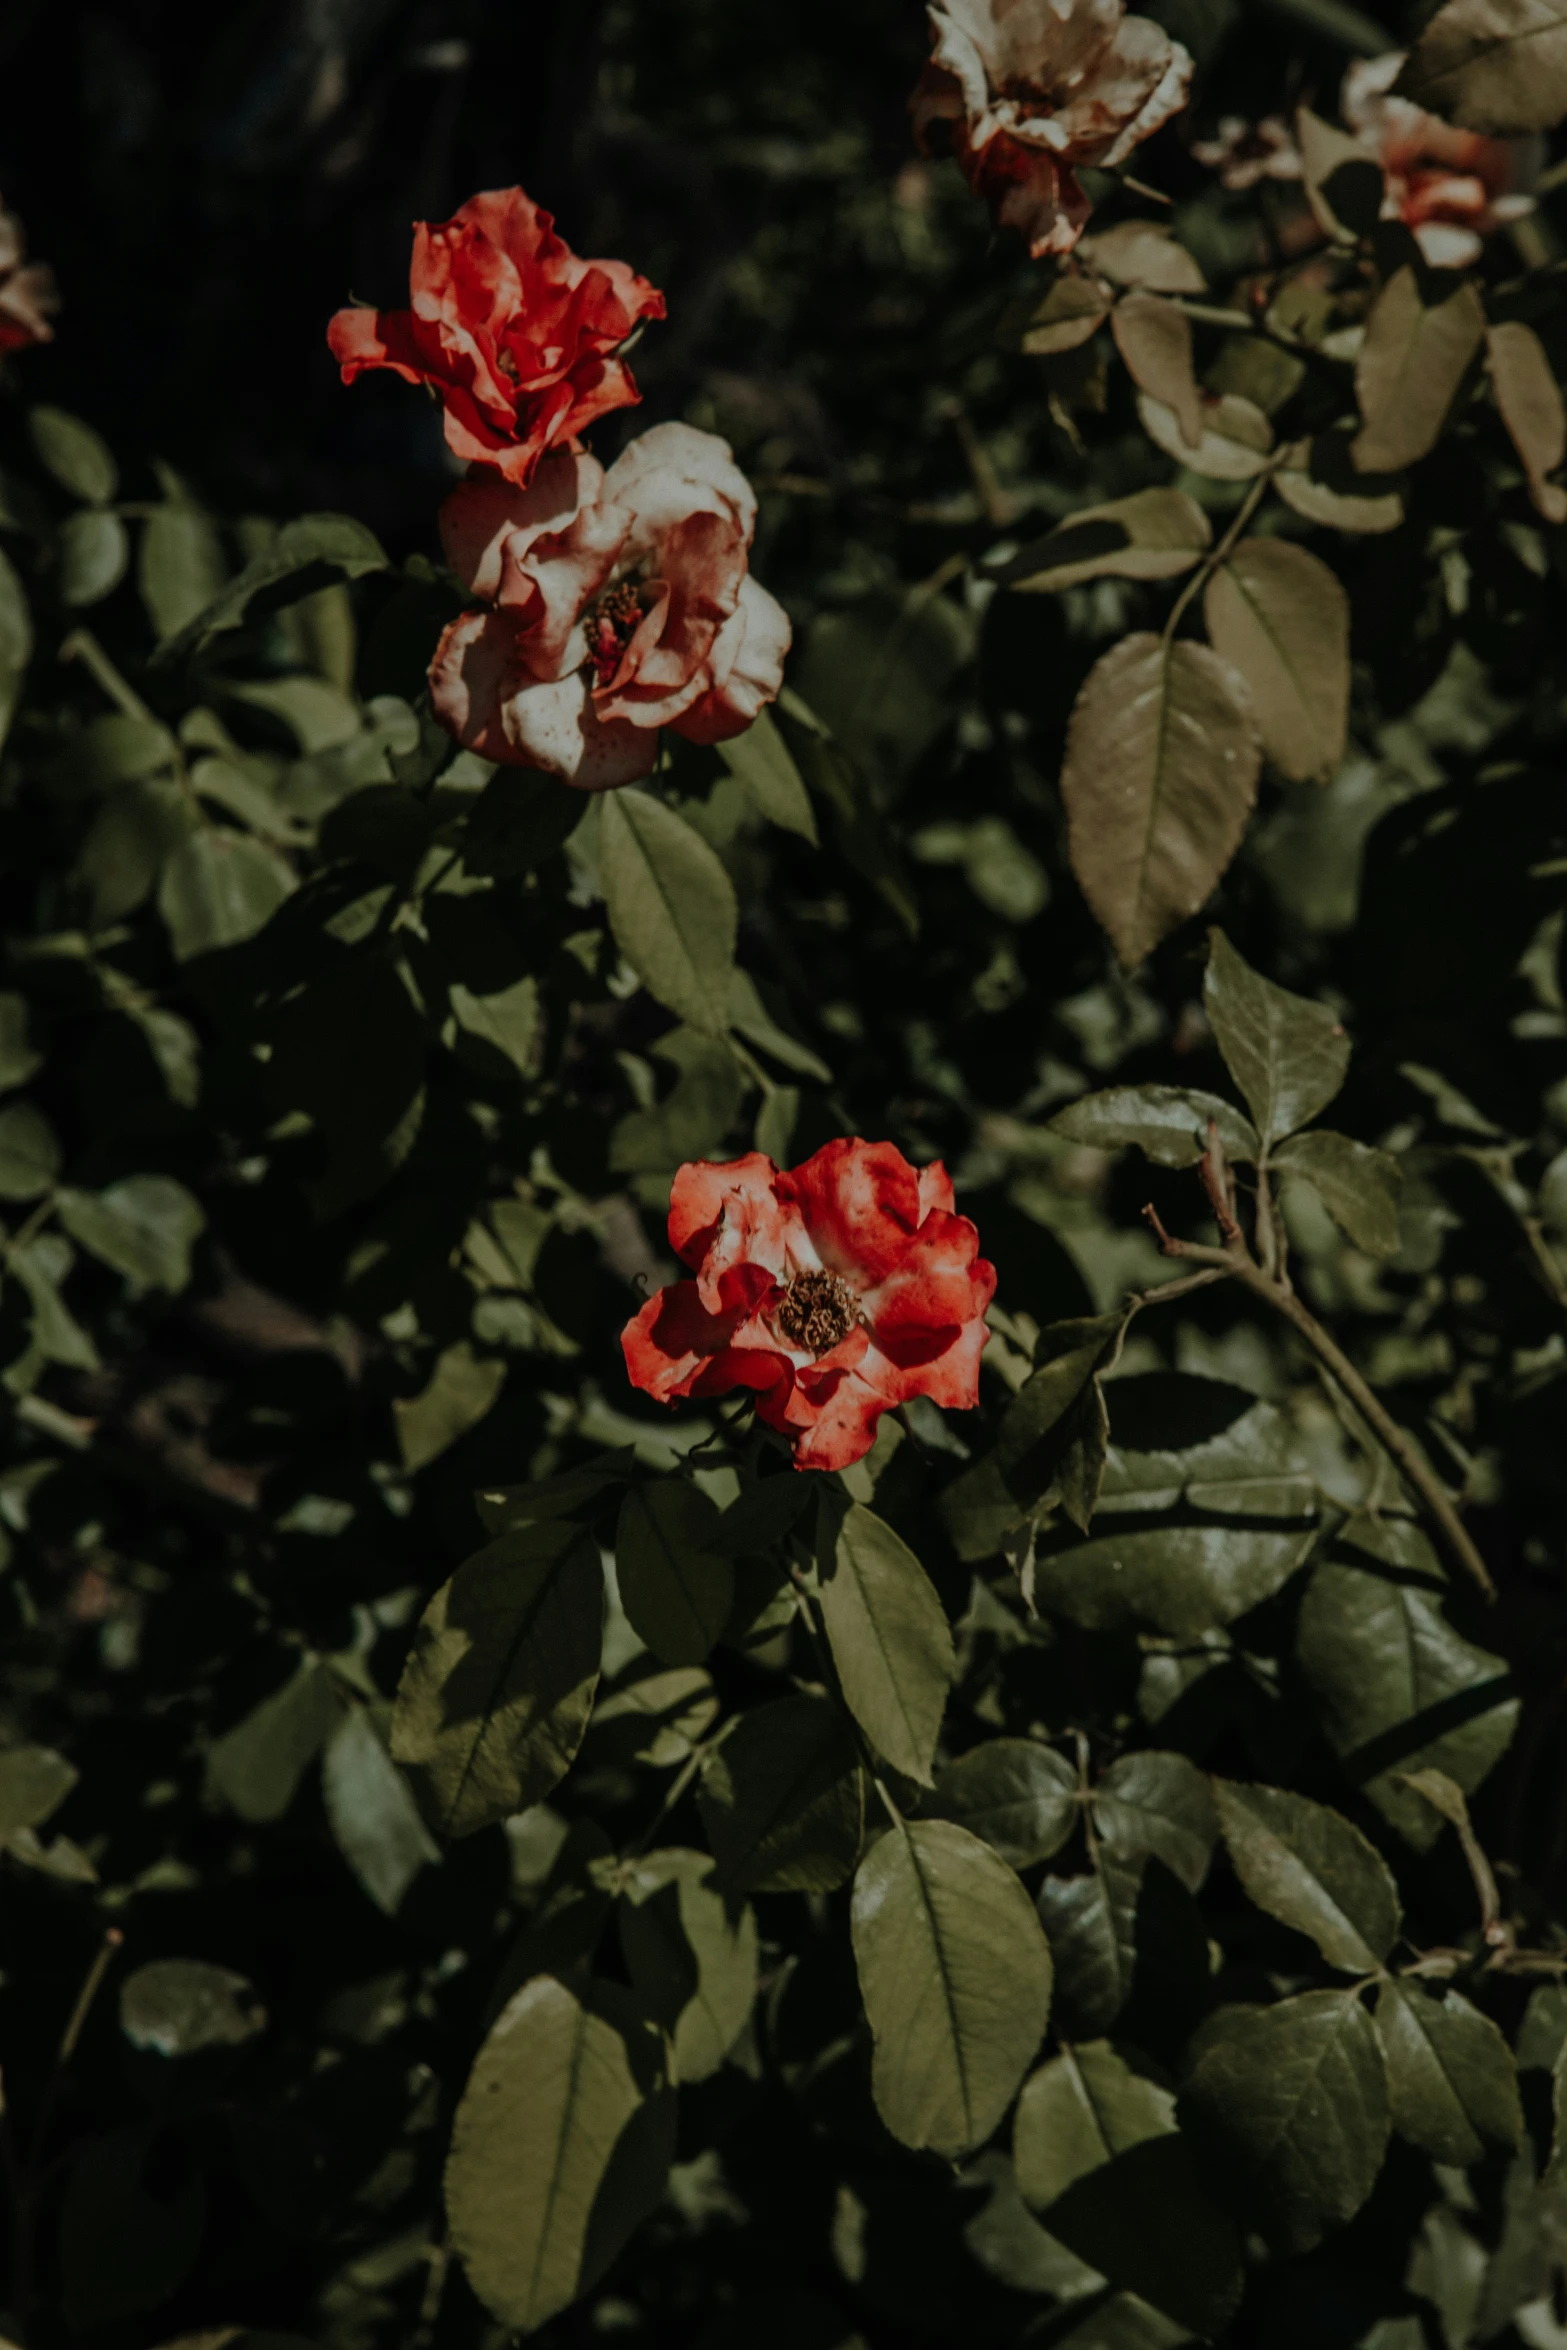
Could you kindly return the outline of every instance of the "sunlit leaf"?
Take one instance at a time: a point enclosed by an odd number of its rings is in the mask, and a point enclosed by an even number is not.
[[[1355,466],[1365,473],[1393,473],[1425,456],[1439,438],[1456,393],[1485,336],[1485,317],[1478,293],[1468,282],[1429,307],[1413,268],[1406,264],[1391,277],[1374,302],[1356,367],[1356,388],[1363,424],[1352,450]]]
[[[1426,25],[1399,79],[1399,91],[1467,129],[1500,135],[1552,128],[1567,112],[1567,13],[1557,0],[1449,0]]]
[[[822,1577],[820,1603],[832,1655],[847,1704],[877,1751],[902,1774],[928,1786],[937,1736],[955,1666],[951,1634],[938,1596],[914,1553],[880,1517],[857,1503],[843,1515],[829,1572]]]
[[[1203,600],[1213,649],[1245,678],[1267,755],[1292,780],[1328,779],[1344,756],[1350,685],[1350,607],[1344,589],[1322,559],[1284,539],[1244,539],[1211,577]]]
[[[1211,932],[1203,1002],[1225,1061],[1246,1099],[1264,1143],[1273,1143],[1308,1122],[1336,1097],[1347,1073],[1351,1048],[1340,1019],[1326,1007],[1286,991],[1253,970],[1219,930]]]

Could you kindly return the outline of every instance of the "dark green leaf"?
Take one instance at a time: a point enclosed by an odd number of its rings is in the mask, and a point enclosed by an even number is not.
[[[757,1991],[759,1938],[751,1905],[726,1894],[713,1883],[714,1864],[706,1853],[667,1848],[638,1861],[621,1880],[618,1929],[631,1982],[646,2012],[670,2035],[674,2078],[681,2083],[703,2080],[716,2072],[749,2020]]]
[[[1099,575],[1161,580],[1188,572],[1212,543],[1211,527],[1201,507],[1182,491],[1156,487],[1074,513],[1047,535],[986,572],[1000,584],[1031,593],[1059,591]],[[1092,314],[1095,326],[1104,315],[1101,309]]]
[[[1174,2094],[1102,2040],[1078,2045],[1039,2068],[1022,2089],[1014,2129],[1014,2158],[1019,2188],[1028,2204],[1046,2216],[1051,2233],[1116,2286],[1134,2292],[1165,2314],[1210,2336],[1220,2331],[1237,2302],[1242,2281],[1236,2229],[1198,2188],[1189,2149],[1177,2130]]]
[[[195,506],[170,501],[155,510],[144,525],[139,552],[138,586],[151,623],[160,640],[172,637],[210,604],[224,586],[228,568],[219,534],[210,518]]]
[[[62,1755],[42,1746],[22,1746],[0,1751],[0,1843],[21,1829],[37,1827],[52,1814],[77,1782],[78,1773]]]
[[[1388,2092],[1376,2033],[1356,1993],[1312,1990],[1265,2009],[1222,2009],[1205,2034],[1202,2051],[1179,2099],[1180,2119],[1222,2168],[1238,2199],[1278,2249],[1304,2253],[1353,2216],[1368,2198],[1381,2167],[1390,2128]]]
[[[814,813],[805,786],[784,738],[768,711],[764,709],[744,733],[717,746],[726,765],[744,786],[758,812],[769,821],[818,846],[819,838]]]
[[[708,1538],[707,1547],[721,1555],[732,1557],[763,1550],[784,1539],[799,1523],[815,1497],[809,1476],[784,1472],[745,1486],[736,1500],[724,1512]]]
[[[1182,1754],[1143,1750],[1122,1757],[1108,1767],[1093,1789],[1093,1813],[1101,1838],[1111,1854],[1129,1862],[1157,1856],[1193,1894],[1201,1888],[1220,1827],[1207,1777]]]
[[[168,929],[174,954],[179,960],[241,943],[263,927],[296,886],[292,870],[271,848],[241,832],[204,824],[188,832],[163,867],[158,894],[159,911]]]
[[[674,2103],[664,2086],[657,2033],[622,2010],[602,1989],[589,2002],[545,1974],[526,1983],[508,2002],[481,2049],[455,2117],[444,2186],[452,2242],[482,2303],[506,2326],[532,2332],[587,2291],[661,2195],[673,2147]]]
[[[833,1659],[847,1704],[872,1744],[894,1769],[922,1784],[930,1785],[932,1760],[955,1664],[951,1634],[938,1596],[915,1555],[881,1518],[857,1503],[845,1513],[836,1540],[831,1572],[823,1575],[820,1602]]]
[[[1395,1883],[1380,1855],[1358,1829],[1329,1808],[1286,1790],[1214,1779],[1213,1786],[1221,1827],[1235,1869],[1249,1897],[1278,1920],[1313,1939],[1329,1964],[1356,1973],[1371,1972],[1386,1958],[1398,1933],[1402,1915]]]
[[[1195,1089],[1160,1086],[1117,1086],[1070,1103],[1051,1120],[1052,1129],[1073,1142],[1108,1151],[1135,1146],[1157,1164],[1173,1167],[1194,1166],[1207,1148],[1207,1129],[1210,1118],[1217,1124],[1221,1141],[1231,1161],[1254,1162],[1260,1149],[1256,1132],[1234,1107],[1220,1097]]]
[[[1396,1255],[1401,1244],[1399,1209],[1403,1173],[1397,1161],[1386,1153],[1325,1129],[1292,1136],[1278,1150],[1274,1161],[1280,1172],[1307,1181],[1336,1222],[1363,1251],[1381,1257]]]
[[[862,1835],[863,1797],[857,1746],[839,1708],[827,1698],[801,1693],[747,1711],[705,1763],[698,1791],[703,1823],[723,1878],[741,1892],[830,1891],[846,1880],[858,1859]]]
[[[496,768],[469,814],[463,836],[463,864],[471,874],[514,880],[535,870],[560,851],[586,815],[581,797],[554,777],[509,767]]]
[[[1210,578],[1203,603],[1212,647],[1246,680],[1267,754],[1282,773],[1296,781],[1329,780],[1344,757],[1350,690],[1350,604],[1343,586],[1321,558],[1281,537],[1244,539]]]
[[[1070,2035],[1090,2035],[1109,2030],[1130,2006],[1156,2014],[1165,2030],[1200,2004],[1209,1968],[1201,1916],[1186,1889],[1161,1860],[1134,1861],[1100,1850],[1089,1873],[1075,1878],[1046,1877],[1038,1895],[1038,1907],[1055,1957],[1058,2023]]]
[[[1351,449],[1359,471],[1381,475],[1398,471],[1428,454],[1440,437],[1459,386],[1483,343],[1486,314],[1477,289],[1467,282],[1431,303],[1414,268],[1406,263],[1389,278],[1373,304],[1355,366],[1356,392],[1364,424]]]
[[[1567,113],[1567,14],[1556,0],[1449,0],[1426,25],[1399,80],[1399,91],[1466,128],[1494,135],[1550,129]]]
[[[0,1109],[0,1199],[24,1201],[38,1198],[51,1190],[59,1170],[61,1154],[55,1134],[43,1114],[29,1102],[17,1102]]]
[[[873,2089],[882,2119],[902,2143],[953,2157],[982,2144],[998,2124],[1036,2050],[1049,2015],[1051,1958],[1036,1915],[1016,1875],[986,1844],[948,1821],[918,1821],[893,1827],[871,1850],[855,1875],[851,1927],[862,1994],[874,2038]]]
[[[1357,1515],[1347,1523],[1307,1586],[1299,1617],[1297,1655],[1329,1743],[1348,1772],[1407,1841],[1425,1850],[1442,1830],[1441,1816],[1399,1777],[1422,1766],[1440,1769],[1466,1793],[1473,1793],[1511,1741],[1519,1706],[1504,1660],[1472,1644],[1447,1620],[1442,1569],[1423,1530],[1408,1517]]]
[[[440,1850],[425,1827],[406,1781],[391,1760],[366,1706],[349,1706],[329,1740],[323,1756],[323,1793],[327,1819],[339,1849],[370,1900],[388,1916],[394,1915],[419,1868],[440,1860]]]
[[[6,739],[21,693],[22,684],[32,649],[33,635],[29,608],[23,585],[8,557],[0,552],[0,746]]]
[[[60,527],[58,545],[58,574],[60,595],[66,604],[79,609],[97,603],[113,591],[124,575],[129,559],[129,540],[124,524],[115,513],[91,506],[68,516]]]
[[[240,1818],[260,1824],[280,1819],[289,1807],[305,1773],[338,1720],[341,1703],[329,1671],[314,1657],[303,1662],[288,1681],[213,1744],[208,1755],[208,1774],[214,1788]]]
[[[1458,2167],[1473,2165],[1495,2152],[1516,2153],[1524,2139],[1524,2122],[1513,2057],[1498,2027],[1454,1991],[1407,1978],[1384,1983],[1374,2013],[1386,2063],[1393,2122],[1399,2132],[1435,2161]]]
[[[89,2140],[76,2156],[66,2186],[59,2224],[65,2319],[74,2332],[99,2327],[156,2307],[176,2291],[196,2259],[206,2225],[207,2199],[201,2174],[186,2161],[159,2162],[159,2132],[155,2124],[133,2124]]]
[[[276,538],[160,649],[160,657],[175,658],[198,648],[213,636],[243,626],[253,599],[263,599],[267,608],[304,596],[334,575],[352,579],[387,568],[386,557],[377,540],[362,524],[348,516],[318,513],[283,525]]]
[[[622,1604],[633,1628],[662,1661],[672,1666],[702,1663],[724,1630],[735,1596],[732,1564],[705,1545],[719,1517],[716,1505],[695,1486],[675,1477],[649,1485],[631,1485],[622,1502],[616,1533],[616,1567]]]
[[[160,1288],[175,1294],[187,1287],[191,1277],[191,1251],[206,1223],[205,1212],[191,1193],[170,1177],[135,1174],[96,1193],[62,1190],[57,1208],[62,1225],[85,1249],[125,1276],[137,1291]]]
[[[1217,928],[1210,933],[1210,953],[1204,985],[1205,1007],[1225,1061],[1245,1097],[1263,1142],[1271,1145],[1318,1115],[1341,1090],[1352,1050],[1339,1020],[1329,1009],[1278,987],[1251,968]]]
[[[635,787],[604,795],[600,812],[599,861],[607,909],[616,943],[651,994],[693,1028],[720,1038],[728,1028],[728,998],[738,919],[734,889],[717,855],[693,828],[661,802]]]
[[[567,1771],[585,1732],[598,1680],[604,1589],[597,1546],[568,1523],[546,1522],[499,1536],[461,1566],[425,1610],[399,1685],[391,1737],[393,1758],[413,1768],[432,1823],[447,1837],[462,1837],[541,1800]]]
[[[108,446],[89,424],[57,407],[42,405],[29,409],[28,430],[37,456],[59,485],[75,497],[91,505],[102,505],[114,498],[118,485],[117,467]]]
[[[492,1356],[479,1356],[465,1339],[442,1351],[424,1389],[416,1396],[394,1400],[393,1414],[403,1466],[412,1474],[429,1465],[485,1418],[498,1399],[507,1375],[504,1361]]]
[[[172,2059],[247,2043],[265,2029],[266,2013],[246,1977],[200,1960],[173,1958],[146,1963],[127,1977],[120,1989],[119,2012],[121,2029],[133,2047]]]
[[[678,1071],[676,1083],[668,1097],[651,1108],[634,1111],[620,1121],[611,1140],[610,1163],[615,1172],[669,1171],[689,1161],[719,1158],[721,1146],[740,1110],[748,1085],[729,1043],[682,1027],[661,1040],[654,1049],[657,1057]]]
[[[1052,1857],[1068,1840],[1079,1819],[1076,1773],[1058,1751],[1033,1739],[999,1737],[986,1740],[940,1773],[934,1792],[921,1805],[921,1816],[949,1819],[980,1837],[1016,1869]]]

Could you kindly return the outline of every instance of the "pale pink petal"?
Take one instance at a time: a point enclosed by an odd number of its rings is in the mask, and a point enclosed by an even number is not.
[[[513,615],[485,610],[464,613],[448,625],[439,642],[428,673],[431,706],[439,722],[466,747],[493,761],[516,764],[517,758],[503,723],[503,707],[517,688],[522,669],[518,655],[518,626]]]
[[[555,679],[582,665],[586,653],[579,622],[586,607],[607,583],[624,546],[630,519],[621,508],[601,502],[587,506],[563,532],[525,545],[519,532],[504,538],[499,603],[502,609],[514,608],[525,627],[518,650],[530,676],[542,680]]]
[[[716,640],[709,661],[715,684],[672,722],[676,732],[697,743],[714,744],[742,733],[780,692],[792,631],[787,615],[772,596],[748,573],[741,587],[738,605]]]
[[[503,704],[502,719],[511,761],[555,774],[576,788],[589,791],[611,789],[648,775],[656,764],[659,746],[658,730],[621,721],[604,722],[597,712],[583,671],[556,682],[531,684]]]
[[[735,463],[729,446],[720,437],[676,421],[654,426],[631,442],[610,470],[605,495],[633,510],[637,519],[632,545],[639,550],[655,548],[662,535],[694,512],[730,513],[738,521],[748,544],[755,525],[756,503],[750,484]]]
[[[518,488],[490,465],[476,466],[442,504],[438,525],[447,562],[470,593],[493,599],[500,588],[503,544],[510,536],[519,555],[543,534],[562,531],[597,497],[604,479],[604,469],[590,456],[559,450],[546,455],[528,487]]]
[[[711,678],[710,660],[722,629],[736,611],[746,573],[746,548],[740,527],[732,517],[701,511],[688,515],[663,534],[656,583],[660,591],[637,627],[614,679],[595,696],[605,719],[624,717],[645,725],[669,725],[701,695]]]

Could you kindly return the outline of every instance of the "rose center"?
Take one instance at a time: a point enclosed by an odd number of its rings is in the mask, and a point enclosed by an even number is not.
[[[839,1344],[858,1320],[858,1300],[848,1284],[838,1276],[821,1270],[800,1274],[790,1282],[773,1316],[776,1328],[788,1340],[819,1358]]]
[[[598,597],[584,615],[588,655],[598,685],[605,686],[612,682],[627,648],[646,610],[644,587],[636,580],[620,580]]]

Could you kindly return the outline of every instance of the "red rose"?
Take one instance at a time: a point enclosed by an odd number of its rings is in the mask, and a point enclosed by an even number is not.
[[[954,153],[975,193],[988,202],[1000,222],[1021,232],[1035,257],[1072,250],[1086,225],[1091,205],[1076,176],[1078,166],[1112,169],[1184,105],[1193,67],[1189,53],[1149,19],[1124,14],[1123,0],[931,0],[927,10],[934,48],[911,102],[916,134],[924,145],[937,121],[948,124]]]
[[[959,1410],[977,1405],[979,1357],[988,1336],[984,1318],[995,1289],[994,1267],[979,1257],[976,1226],[954,1212],[952,1181],[940,1162],[917,1171],[892,1144],[836,1139],[790,1172],[755,1152],[729,1164],[688,1163],[674,1179],[669,1220],[670,1245],[698,1277],[662,1289],[627,1326],[621,1339],[631,1382],[664,1402],[750,1388],[761,1420],[794,1438],[795,1467],[828,1470],[847,1466],[871,1449],[881,1413],[919,1394]]]
[[[436,391],[445,407],[446,441],[459,457],[493,466],[514,484],[526,485],[547,450],[569,444],[598,418],[641,397],[619,351],[640,320],[665,316],[664,296],[621,261],[583,261],[555,234],[552,217],[516,188],[475,195],[445,225],[416,224],[408,311],[345,308],[331,319],[327,337],[346,384],[367,369],[387,367]]]
[[[1455,128],[1390,92],[1406,57],[1397,51],[1355,63],[1345,76],[1340,100],[1344,118],[1359,142],[1381,166],[1387,179],[1382,216],[1403,220],[1431,266],[1459,268],[1478,260],[1486,235],[1535,209],[1530,187],[1543,159],[1544,143],[1538,138],[1497,139]]]
[[[448,625],[429,672],[433,712],[460,741],[487,759],[545,770],[584,790],[613,789],[652,771],[663,727],[706,745],[742,733],[781,686],[791,629],[784,611],[748,572],[756,499],[721,438],[671,421],[634,439],[608,473],[589,455],[553,452],[523,490],[480,468],[446,500],[440,520],[451,568],[485,604]]]

